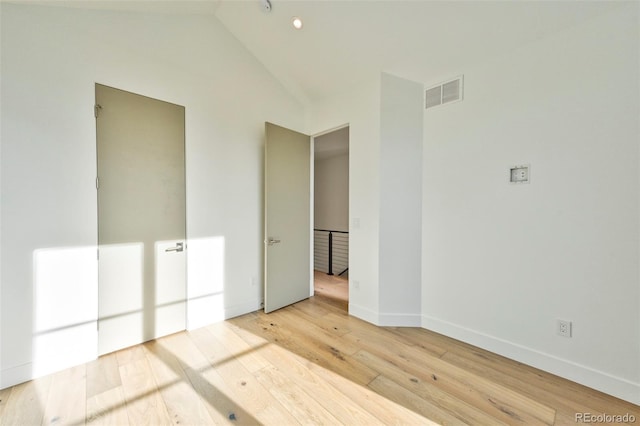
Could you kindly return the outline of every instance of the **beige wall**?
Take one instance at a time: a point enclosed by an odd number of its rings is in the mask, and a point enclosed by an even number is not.
[[[348,202],[349,204],[349,158],[348,154],[342,154],[340,155],[315,162],[314,199],[314,228],[331,230],[348,231],[349,217]]]

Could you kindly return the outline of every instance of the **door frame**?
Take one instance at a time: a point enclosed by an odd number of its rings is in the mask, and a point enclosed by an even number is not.
[[[314,295],[314,217],[315,195],[315,138],[323,136],[345,128],[350,128],[350,123],[346,123],[311,135],[311,139],[310,178],[310,260],[310,297]],[[351,175],[349,172],[349,180],[348,184],[349,188],[349,205],[351,198]],[[350,153],[351,136],[349,135],[348,145]],[[349,241],[349,253],[351,253],[351,249],[350,238]],[[350,229],[351,221],[349,216],[348,223]],[[350,158],[349,160],[349,170],[350,168]]]

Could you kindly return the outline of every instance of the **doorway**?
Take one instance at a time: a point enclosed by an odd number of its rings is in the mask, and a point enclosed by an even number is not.
[[[271,123],[265,123],[265,199],[264,204],[265,226],[264,242],[265,246],[265,261],[264,312],[268,313],[314,295],[325,296],[338,304],[348,312],[349,198],[349,127],[345,126],[312,137]]]
[[[314,295],[331,299],[348,311],[349,225],[349,126],[314,137],[314,239],[313,243],[314,285]]]
[[[186,253],[185,144],[185,107],[101,85],[95,84],[96,107],[98,231],[99,254],[98,259],[99,282],[98,311],[98,351],[100,355],[186,329]]]

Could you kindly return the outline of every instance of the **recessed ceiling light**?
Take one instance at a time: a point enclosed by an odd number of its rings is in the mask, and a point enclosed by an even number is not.
[[[294,28],[298,30],[302,29],[303,25],[302,19],[299,17],[293,17],[291,21]]]

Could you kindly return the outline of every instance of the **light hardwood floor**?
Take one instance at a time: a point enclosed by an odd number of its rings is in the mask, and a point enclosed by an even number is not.
[[[419,328],[379,328],[347,315],[338,300],[317,296],[267,315],[257,312],[189,332],[183,332],[101,357],[96,361],[0,391],[0,425],[63,425],[101,424],[110,425],[176,424],[187,425],[232,424],[298,425],[453,424],[489,425],[506,424],[575,424],[575,413],[632,414],[640,424],[640,407],[619,400],[568,381],[468,345]]]
[[[323,272],[315,270],[314,273],[314,295],[322,296],[342,302],[340,305],[345,311],[348,311],[349,292],[348,283],[348,278],[337,275],[328,275]]]

